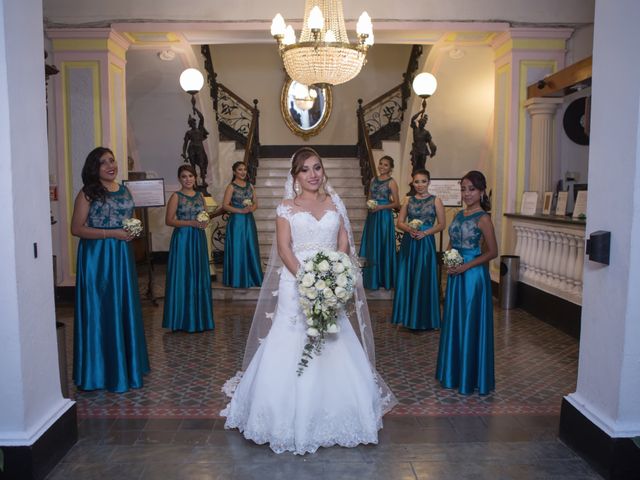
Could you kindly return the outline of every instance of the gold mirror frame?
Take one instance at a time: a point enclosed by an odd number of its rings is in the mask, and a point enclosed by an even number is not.
[[[327,123],[330,117],[332,109],[332,93],[330,84],[321,88],[314,85],[310,87],[317,91],[321,90],[323,94],[325,107],[319,120],[311,127],[305,129],[299,123],[294,120],[290,111],[290,98],[289,91],[295,80],[287,77],[282,88],[280,106],[283,119],[288,128],[295,134],[302,137],[305,140],[319,133]]]

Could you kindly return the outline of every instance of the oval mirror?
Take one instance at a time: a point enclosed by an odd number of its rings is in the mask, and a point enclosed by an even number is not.
[[[307,138],[318,134],[326,124],[331,113],[332,100],[330,86],[322,86],[312,85],[308,87],[289,78],[284,83],[281,95],[281,112],[284,120],[289,129],[297,135]]]

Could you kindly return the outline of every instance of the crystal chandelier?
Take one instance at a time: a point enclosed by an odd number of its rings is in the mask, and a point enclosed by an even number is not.
[[[291,78],[304,85],[337,85],[353,79],[360,71],[365,62],[367,50],[374,42],[371,20],[366,11],[360,15],[357,25],[358,43],[350,44],[346,33],[341,0],[306,0],[303,27],[298,43],[292,25],[286,25],[283,17],[279,13],[274,17],[271,28],[271,33],[278,42],[279,49],[286,71]]]

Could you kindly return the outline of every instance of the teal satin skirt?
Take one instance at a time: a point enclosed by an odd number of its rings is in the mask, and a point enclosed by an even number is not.
[[[206,237],[203,230],[193,227],[179,227],[174,229],[171,240],[167,270],[164,307],[163,327],[174,331],[180,330],[192,333],[214,329],[211,285]]]
[[[461,394],[472,394],[476,389],[481,396],[495,390],[494,366],[493,317],[493,304],[488,266],[484,264],[472,268],[460,275],[448,277],[442,326],[436,372],[436,377],[445,388],[457,388]],[[466,263],[481,254],[475,250],[470,252],[460,251]]]
[[[413,239],[408,232],[403,235],[398,257],[395,293],[394,298],[392,323],[400,325],[413,330],[421,330],[436,329],[440,327],[440,298],[438,280],[435,241],[433,235],[427,236],[420,240]],[[422,230],[426,230],[432,226],[423,225]]]
[[[226,228],[224,252],[223,275],[223,281],[224,285],[236,288],[247,288],[261,285],[263,278],[256,225],[252,214],[238,214],[232,213]]]
[[[78,246],[75,309],[73,379],[78,388],[83,390],[106,389],[113,392],[124,392],[131,388],[143,387],[143,375],[149,371],[149,364],[142,320],[136,269],[131,246],[123,240],[108,238],[95,240],[81,239]]]
[[[396,271],[396,248],[395,229],[392,210],[386,209],[368,214],[363,231],[359,255],[366,258],[366,265],[363,271],[363,284],[365,288],[375,290],[382,288],[389,290],[393,288]],[[377,201],[381,206],[390,202]]]

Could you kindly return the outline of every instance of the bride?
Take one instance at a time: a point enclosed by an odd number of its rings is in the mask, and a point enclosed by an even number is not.
[[[354,299],[338,316],[339,334],[328,334],[321,353],[313,356],[302,374],[298,375],[298,366],[306,341],[306,319],[300,308],[295,275],[303,261],[321,249],[342,251],[356,258],[352,232],[344,204],[328,183],[320,157],[312,148],[303,147],[293,155],[291,170],[285,186],[284,201],[277,207],[276,238],[247,343],[242,371],[225,383],[223,390],[232,400],[220,414],[226,417],[225,429],[238,428],[246,438],[260,444],[269,443],[271,449],[277,453],[288,451],[298,454],[313,453],[320,447],[340,446],[353,447],[360,444],[377,443],[383,415],[398,402],[375,369],[373,336],[361,278],[359,273]]]

